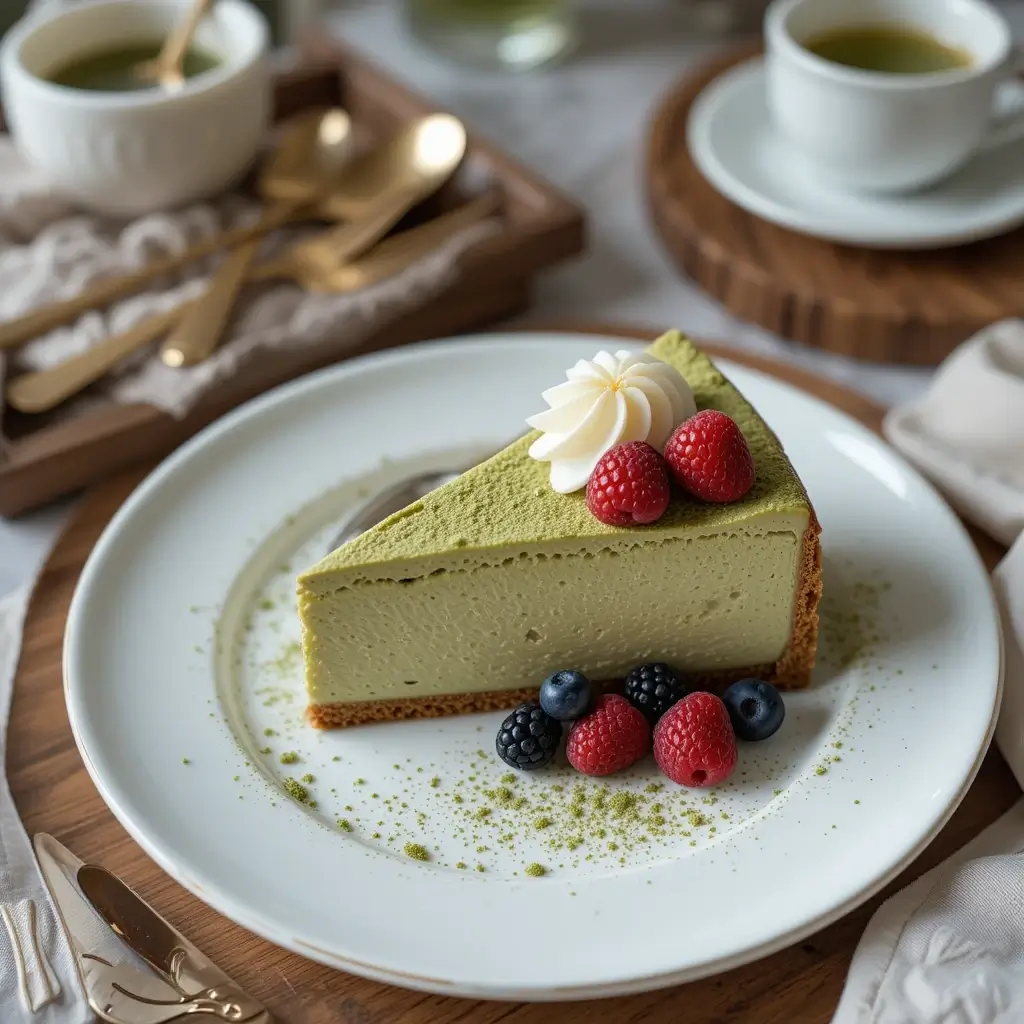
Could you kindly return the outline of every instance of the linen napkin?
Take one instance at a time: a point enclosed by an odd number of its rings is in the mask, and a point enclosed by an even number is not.
[[[491,221],[467,228],[441,247],[400,274],[349,295],[313,295],[288,282],[247,287],[240,302],[240,312],[214,356],[193,367],[170,369],[159,359],[153,346],[128,358],[98,386],[61,410],[66,416],[85,403],[149,403],[177,417],[183,416],[207,391],[262,354],[284,347],[291,349],[319,346],[339,357],[355,348],[372,332],[398,315],[423,305],[457,279],[460,256],[497,226]],[[0,135],[0,320],[12,319],[47,303],[72,297],[97,280],[130,271],[161,256],[174,254],[224,229],[253,221],[260,211],[254,202],[238,194],[125,222],[81,213],[52,191],[17,155],[8,137]],[[0,353],[0,374],[45,369],[89,348],[112,333],[125,331],[152,313],[164,311],[200,295],[221,257],[210,257],[107,308],[90,313],[7,354]],[[262,254],[269,255],[297,237],[296,231],[280,230],[265,241]],[[464,174],[478,184],[479,176],[471,166]],[[0,459],[4,447],[0,430]]]
[[[857,948],[833,1024],[1020,1024],[1024,1019],[1024,800],[951,858],[888,900],[874,915]],[[1011,547],[992,577],[1000,610],[1005,649],[1004,695],[995,740],[1019,783],[1024,784],[1024,321],[1006,320],[990,326],[961,345],[938,370],[928,391],[916,402],[891,410],[884,422],[885,437],[936,484],[959,513]]]
[[[5,1024],[85,1024],[94,1020],[77,980],[71,952],[35,861],[35,857],[4,777],[0,782],[0,1020]],[[23,623],[31,592],[29,583],[0,599],[0,764],[6,764],[6,736],[14,676],[20,652]]]

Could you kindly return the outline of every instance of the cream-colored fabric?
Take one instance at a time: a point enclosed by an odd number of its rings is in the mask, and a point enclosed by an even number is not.
[[[78,984],[71,951],[60,926],[5,779],[0,779],[0,1021],[7,1024],[86,1024],[93,1018]],[[27,584],[0,600],[0,764],[5,764],[6,729],[21,641],[23,624],[31,592],[31,584]]]
[[[1024,321],[1014,319],[997,322],[962,344],[940,367],[926,393],[917,401],[892,409],[885,419],[884,430],[888,440],[935,482],[960,513],[1009,546],[1024,529]]]
[[[1018,1024],[1024,1020],[1024,803],[1022,799],[1011,811],[964,849],[887,901],[874,915],[856,950],[834,1024]],[[1013,547],[992,574],[1000,611],[1005,651],[1004,694],[995,739],[1018,782],[1024,787],[1024,391],[1024,321],[998,322],[964,343],[942,364],[925,396],[912,404],[891,410],[885,421],[886,437],[946,494],[962,515]]]

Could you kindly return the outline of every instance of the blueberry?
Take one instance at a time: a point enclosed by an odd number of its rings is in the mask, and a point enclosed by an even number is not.
[[[570,721],[582,717],[590,705],[592,697],[591,683],[582,673],[572,670],[560,670],[550,676],[541,684],[539,700],[541,708],[550,716],[560,721]]]
[[[729,686],[722,698],[729,713],[735,734],[740,740],[757,741],[766,739],[774,734],[782,724],[785,714],[785,707],[781,696],[772,684],[752,678],[738,681]]]

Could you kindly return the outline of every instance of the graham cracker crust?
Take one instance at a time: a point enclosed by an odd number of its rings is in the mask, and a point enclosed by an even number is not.
[[[418,718],[434,718],[512,708],[525,701],[538,699],[538,687],[459,695],[433,696],[347,703],[310,704],[307,709],[307,718],[311,725],[320,729],[341,728],[367,723]]]
[[[789,642],[770,675],[762,677],[782,689],[790,690],[807,688],[811,682],[811,676],[817,653],[819,621],[819,604],[822,591],[821,568],[822,557],[820,540],[821,526],[809,501],[809,524],[804,534],[792,633]]]
[[[818,606],[821,594],[821,566],[820,525],[811,507],[809,525],[804,533],[792,633],[783,655],[773,664],[748,666],[705,673],[689,674],[687,678],[698,688],[719,691],[738,679],[753,677],[763,679],[787,691],[809,687],[816,655],[818,635]],[[434,718],[507,709],[538,697],[538,687],[458,695],[417,697],[347,703],[310,704],[306,712],[311,725],[319,729],[342,728],[369,723],[418,718]],[[604,692],[614,691],[621,683],[616,680],[596,684]]]

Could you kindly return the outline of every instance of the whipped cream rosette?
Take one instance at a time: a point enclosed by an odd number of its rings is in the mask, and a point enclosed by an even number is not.
[[[590,475],[603,454],[619,443],[644,440],[660,452],[676,426],[697,411],[691,386],[675,368],[646,354],[622,350],[612,354],[602,350],[591,360],[581,360],[566,372],[567,381],[542,392],[549,409],[526,419],[529,425],[543,434],[530,446],[529,455],[536,460],[550,463],[550,483],[555,492],[570,493],[585,487]]]

